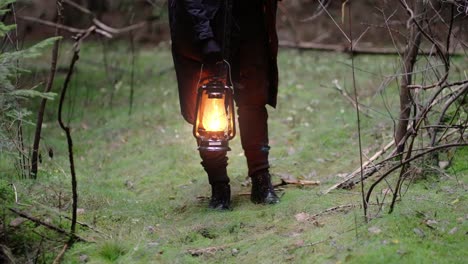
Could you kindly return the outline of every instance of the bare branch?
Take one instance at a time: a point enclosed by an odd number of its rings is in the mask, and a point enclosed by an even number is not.
[[[29,220],[35,223],[45,227],[49,229],[64,235],[66,235],[76,240],[80,241],[87,242],[87,240],[73,233],[68,232],[65,230],[59,227],[53,225],[35,217],[25,212],[23,212],[15,208],[9,208],[9,210],[16,214]]]
[[[372,184],[367,193],[366,200],[368,202],[370,201],[370,197],[375,187],[384,179],[391,173],[393,172],[404,165],[408,164],[412,161],[422,157],[430,153],[444,149],[445,149],[468,146],[468,143],[455,143],[451,144],[447,144],[438,146],[431,148],[428,149],[414,156],[395,165],[388,170],[382,175]]]

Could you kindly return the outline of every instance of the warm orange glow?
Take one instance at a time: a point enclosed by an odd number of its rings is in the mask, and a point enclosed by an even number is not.
[[[202,125],[205,129],[207,131],[217,132],[226,130],[227,124],[227,119],[225,110],[224,105],[224,99],[208,99],[204,108],[202,121]]]

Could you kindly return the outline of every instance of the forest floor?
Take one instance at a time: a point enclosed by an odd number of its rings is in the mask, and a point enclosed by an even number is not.
[[[269,108],[271,170],[274,183],[280,183],[282,178],[321,181],[319,186],[284,185],[279,191],[281,203],[271,206],[252,204],[249,199],[250,186],[246,186],[246,164],[238,136],[232,141],[228,171],[231,179],[233,210],[222,212],[207,209],[210,191],[206,175],[202,169],[191,127],[180,116],[175,76],[169,47],[163,44],[159,47],[142,50],[136,59],[133,107],[129,115],[131,64],[128,49],[121,45],[107,47],[107,58],[101,58],[101,48],[95,45],[85,45],[67,96],[66,116],[72,128],[79,195],[79,221],[91,225],[93,229],[78,225],[78,234],[92,242],[75,244],[65,255],[64,263],[385,263],[462,263],[468,259],[468,195],[468,148],[457,150],[450,166],[440,173],[423,171],[404,185],[402,197],[392,214],[388,214],[389,188],[393,186],[394,179],[376,189],[372,203],[379,201],[387,205],[370,207],[371,222],[364,222],[360,188],[322,192],[359,166],[359,150],[356,113],[351,103],[335,89],[335,82],[352,94],[351,57],[337,53],[281,51],[279,56],[280,84],[277,109]],[[13,206],[67,229],[70,221],[58,215],[69,214],[71,197],[66,140],[55,121],[57,105],[56,100],[48,105],[47,120],[44,126],[42,160],[38,180],[19,180],[12,175],[8,179],[16,183],[20,204]],[[390,142],[398,107],[396,82],[382,90],[381,82],[400,68],[397,56],[357,56],[356,61],[356,82],[361,102],[367,106],[361,121],[362,150],[369,157]],[[43,263],[49,263],[61,249],[60,239],[55,237],[44,239],[47,230],[24,222],[9,231],[25,230],[13,240],[17,248],[23,248],[29,258],[39,255]],[[71,54],[68,45],[61,53],[60,67],[66,69]],[[468,61],[462,57],[452,62],[461,69],[467,69]],[[46,72],[48,55],[36,63],[35,67]],[[3,212],[4,223],[8,223],[18,216]],[[108,75],[104,70],[103,61],[109,61]],[[63,71],[59,71],[58,85],[63,82]],[[415,169],[423,167],[425,163],[414,163]],[[367,187],[373,182],[372,178],[364,182]],[[52,149],[53,159],[46,154]],[[8,168],[2,160],[0,168]],[[29,250],[37,247],[41,252]],[[51,249],[44,245],[56,245]],[[325,210],[340,207],[332,211]]]

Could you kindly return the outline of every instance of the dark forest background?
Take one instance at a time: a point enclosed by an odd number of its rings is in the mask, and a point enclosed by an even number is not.
[[[284,42],[309,42],[330,45],[347,45],[342,33],[336,27],[335,23],[341,23],[343,12],[343,1],[323,0],[285,0],[279,3],[278,18],[278,28],[280,40]],[[148,22],[134,33],[135,39],[142,43],[153,45],[169,39],[169,34],[167,16],[167,1],[155,0],[124,0],[120,1],[112,0],[76,0],[75,2],[90,10],[103,22],[116,28],[123,27],[133,23]],[[365,32],[359,42],[361,47],[381,47],[390,46],[395,41],[403,46],[405,38],[407,17],[398,0],[383,0],[379,1],[367,0],[353,1],[354,10],[352,15],[353,22],[353,32]],[[48,21],[54,21],[57,15],[55,0],[33,0],[29,1],[19,1],[17,13],[20,21],[22,17],[35,18]],[[54,27],[45,27],[36,21],[23,20],[18,25],[20,39],[24,41],[30,41],[54,35]],[[92,23],[89,17],[70,5],[64,5],[64,25],[80,28],[88,28]],[[468,40],[467,27],[462,26],[466,19],[459,19],[453,33],[464,41]],[[443,1],[430,1],[434,8],[439,8]],[[393,41],[388,31],[387,25],[392,27],[395,33]],[[439,13],[443,16],[449,16],[450,9],[445,8]],[[335,18],[335,22],[331,20],[327,12]],[[326,11],[321,7],[328,7]],[[433,31],[437,33],[437,28]]]

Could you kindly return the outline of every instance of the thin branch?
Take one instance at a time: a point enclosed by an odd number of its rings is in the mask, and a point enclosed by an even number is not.
[[[11,185],[14,191],[15,199],[15,203],[18,204],[18,196],[17,189],[15,185],[16,184],[11,183]]]
[[[359,107],[359,103],[357,93],[357,89],[355,71],[355,63],[353,50],[354,48],[353,36],[352,25],[352,15],[351,3],[348,4],[348,15],[349,31],[350,41],[349,45],[351,50],[352,74],[353,88],[355,105],[357,121],[358,142],[359,150],[360,166],[361,186],[362,202],[365,222],[369,221],[367,209],[368,207],[367,201],[365,199],[364,187],[363,174],[363,156],[362,147],[361,128],[361,124]],[[344,2],[343,6],[348,2]]]
[[[23,212],[15,208],[9,208],[9,210],[16,214],[33,222],[61,234],[68,236],[73,239],[76,240],[84,242],[88,242],[87,240],[73,233],[67,231],[59,227],[53,225],[35,217],[25,212]]]
[[[34,201],[35,204],[39,206],[45,210],[54,214],[58,215],[58,217],[62,217],[68,220],[72,220],[72,218],[65,214],[55,209],[40,203],[36,201]],[[108,238],[111,236],[97,229],[89,224],[83,222],[77,221],[76,222],[77,224],[81,226],[89,229]]]
[[[47,26],[57,28],[66,31],[70,33],[77,34],[83,33],[87,30],[66,26],[61,24],[55,23],[45,20],[33,17],[27,16],[18,16],[19,19],[26,21],[28,21],[41,24]]]
[[[321,15],[324,11],[329,6],[332,1],[330,0],[317,0],[323,4],[322,5],[317,6],[317,8],[312,16],[309,17],[302,20],[302,22],[309,22],[315,19]],[[324,5],[323,3],[324,1],[325,3]]]
[[[465,87],[446,102],[442,110],[436,125],[441,125],[445,116],[446,112],[449,108],[457,99],[463,95],[463,99],[460,101],[464,101],[468,93],[467,94],[468,89],[468,85],[465,85]],[[434,146],[436,142],[437,133],[437,129],[434,129],[433,134],[431,141],[431,146]],[[462,106],[463,105],[459,105],[457,108],[456,113],[457,113]],[[448,124],[452,123],[454,118],[455,118],[456,114],[454,114],[450,123]],[[442,136],[448,131],[447,127],[442,135]]]
[[[427,150],[417,154],[410,158],[401,162],[401,163],[395,165],[388,170],[375,181],[370,187],[367,193],[366,200],[368,202],[369,202],[371,194],[374,188],[384,179],[391,173],[402,166],[426,155],[435,151],[452,148],[468,146],[468,143],[454,143],[452,144],[448,144],[442,145],[427,149]]]
[[[347,46],[338,44],[326,44],[313,42],[309,42],[303,41],[297,42],[285,40],[279,40],[279,46],[285,48],[290,48],[304,50],[311,50],[328,51],[346,53],[351,53],[351,49]],[[404,52],[402,49],[389,48],[371,47],[363,47],[355,46],[352,51],[356,55],[398,55]],[[429,50],[420,50],[418,54],[423,55],[434,56],[433,52]],[[452,56],[465,56],[465,54],[459,52],[451,51],[450,54]]]
[[[130,40],[131,58],[131,65],[130,82],[130,86],[129,107],[129,116],[132,114],[134,97],[135,76],[135,63],[136,59],[135,48],[135,40],[133,32],[130,32],[129,35]],[[130,19],[130,23],[132,23],[134,18],[134,14],[133,12]]]
[[[37,115],[35,131],[32,152],[31,163],[30,178],[37,179],[38,167],[38,155],[42,129],[44,114],[47,102],[47,98],[43,98],[39,107]],[[56,72],[58,56],[60,44],[60,39],[56,39],[54,43],[52,51],[52,55],[49,74],[44,91],[45,94],[51,91],[54,81]],[[57,3],[57,8],[56,25],[63,23],[62,7],[59,0]],[[55,29],[55,37],[60,36],[60,31],[57,25]]]
[[[332,207],[327,209],[323,211],[309,216],[308,218],[315,218],[322,215],[333,212],[339,211],[345,209],[351,208],[360,207],[360,205],[352,204],[344,204],[346,205],[341,205]]]
[[[64,0],[65,3],[68,4],[73,7],[79,11],[92,17],[92,22],[99,28],[111,34],[116,35],[117,35],[129,32],[140,28],[145,26],[147,23],[156,19],[156,17],[151,17],[147,19],[144,21],[122,28],[115,28],[107,25],[98,19],[97,18],[95,14],[88,9],[70,0]]]
[[[76,230],[77,216],[77,205],[78,201],[77,182],[75,168],[74,164],[73,149],[73,141],[71,135],[71,128],[65,125],[62,118],[62,113],[63,105],[69,82],[70,82],[74,69],[75,65],[79,58],[80,47],[83,40],[89,36],[91,32],[95,31],[95,27],[91,26],[84,34],[80,34],[76,36],[76,41],[73,47],[73,56],[71,60],[70,65],[62,89],[59,103],[58,114],[58,122],[60,126],[64,131],[66,135],[67,139],[68,150],[70,167],[71,174],[72,192],[72,208],[71,233],[75,234]],[[64,250],[72,246],[75,241],[71,237]]]
[[[94,13],[93,13],[88,9],[83,6],[80,5],[72,1],[68,0],[63,0],[63,2],[69,5],[83,13],[84,13],[93,17],[95,17]]]
[[[333,17],[328,11],[326,7],[325,7],[321,1],[319,1],[319,3],[323,9],[327,14],[331,20],[332,20],[335,25],[340,31],[344,37],[345,37],[348,42],[351,42],[350,36],[349,38],[348,36],[336,21]]]
[[[419,85],[409,85],[408,88],[411,89],[421,89],[425,90],[438,87],[444,88],[449,87],[460,85],[462,85],[468,83],[468,80],[462,80],[464,81],[452,82],[454,83],[449,83],[442,85],[442,86],[437,83],[436,83],[429,85],[425,86]]]
[[[286,19],[286,20],[289,25],[289,26],[293,33],[295,42],[296,44],[300,42],[299,35],[298,37],[297,27],[294,20],[293,20],[289,14],[288,10],[282,5],[284,4],[280,2],[278,6],[278,8],[283,14]]]
[[[360,167],[356,169],[342,180],[341,182],[337,183],[329,188],[325,191],[322,193],[326,194],[333,190],[338,188],[342,188],[344,186],[349,186],[348,182],[351,180],[362,171],[361,166]],[[363,164],[362,168],[367,168],[369,165],[380,157],[389,149],[393,146],[394,146],[394,142],[393,140],[386,145],[385,145],[383,149],[377,152]]]
[[[362,106],[362,104],[358,105],[356,103],[354,99],[339,85],[338,80],[334,79],[336,80],[333,80],[334,88],[353,105],[353,107],[358,109],[361,113],[370,118],[372,118],[372,116],[366,112],[362,111],[360,107]]]

